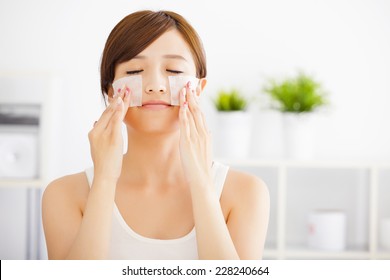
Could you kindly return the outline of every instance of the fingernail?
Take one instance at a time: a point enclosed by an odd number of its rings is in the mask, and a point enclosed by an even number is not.
[[[184,109],[187,109],[188,107],[188,103],[186,100],[183,104]]]
[[[121,92],[121,88],[118,88],[117,92],[118,91],[119,94]]]
[[[188,81],[187,86],[189,89],[191,87],[191,83],[192,82]]]

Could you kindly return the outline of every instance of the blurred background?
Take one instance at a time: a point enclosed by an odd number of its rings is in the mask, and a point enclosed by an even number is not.
[[[40,200],[42,192],[48,182],[63,175],[79,172],[92,165],[87,134],[104,109],[104,103],[100,92],[99,65],[105,42],[112,28],[127,14],[141,9],[172,10],[181,14],[195,27],[203,41],[208,61],[208,85],[201,101],[214,136],[216,157],[235,167],[261,176],[270,188],[272,205],[270,225],[265,258],[389,258],[390,241],[382,236],[390,235],[390,209],[387,205],[390,198],[390,131],[388,123],[390,116],[390,2],[383,0],[344,0],[312,1],[308,0],[240,1],[132,1],[116,0],[106,1],[0,0],[0,259],[47,259],[40,221]],[[310,119],[304,127],[291,125],[280,108],[272,109],[273,102],[263,89],[272,79],[280,81],[296,75],[301,70],[321,85],[328,103],[311,112],[298,114]],[[214,103],[219,93],[236,89],[246,102],[245,113],[251,117],[236,116],[225,125],[234,133],[246,136],[236,153],[220,139],[235,138],[231,133],[223,131],[221,116]],[[321,233],[321,219],[338,224],[341,230],[333,234],[336,241],[322,240]],[[241,130],[246,122],[251,126],[245,131],[231,129],[236,121]],[[324,213],[337,218],[312,217]],[[291,136],[290,127],[300,135]]]

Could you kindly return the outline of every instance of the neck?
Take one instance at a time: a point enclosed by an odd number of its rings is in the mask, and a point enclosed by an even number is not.
[[[179,150],[180,130],[167,133],[147,133],[135,131],[127,127],[128,145],[127,153],[123,156],[122,173],[121,178],[126,182],[130,182],[136,184],[151,186],[157,186],[177,182],[183,175]]]

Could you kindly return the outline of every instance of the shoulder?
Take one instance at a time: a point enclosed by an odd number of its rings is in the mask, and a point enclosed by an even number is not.
[[[231,169],[228,173],[225,183],[223,194],[224,202],[227,208],[228,214],[226,221],[229,232],[236,249],[241,259],[261,259],[262,257],[268,226],[270,205],[268,188],[262,179],[251,174]]]
[[[252,206],[267,206],[269,203],[269,193],[268,188],[265,182],[260,178],[254,175],[244,172],[240,171],[230,168],[228,173],[226,179],[222,195],[223,200],[228,204],[230,209],[235,207]]]
[[[75,174],[67,175],[60,178],[56,179],[49,183],[44,192],[42,200],[42,219],[49,259],[63,259],[66,255],[77,233],[81,223],[83,214],[89,191],[89,185],[85,174],[82,172]]]
[[[252,174],[230,168],[225,181],[225,187],[228,191],[233,193],[237,195],[254,194],[268,194],[268,188],[264,181],[260,178]]]
[[[79,173],[71,174],[58,178],[50,182],[45,189],[42,200],[43,206],[47,205],[60,203],[63,204],[76,204],[81,207],[85,202],[89,192],[89,185],[84,171]]]

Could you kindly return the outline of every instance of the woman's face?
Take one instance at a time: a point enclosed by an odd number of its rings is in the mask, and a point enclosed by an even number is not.
[[[161,36],[134,58],[118,65],[115,70],[115,76],[114,80],[131,75],[141,75],[143,88],[142,97],[143,104],[152,101],[163,101],[170,104],[170,91],[169,87],[168,76],[183,75],[196,76],[196,67],[191,53],[187,44],[176,29],[172,29]],[[175,131],[179,129],[178,116],[179,110],[179,106],[156,106],[149,105],[140,107],[129,107],[124,120],[125,124],[130,128],[140,132],[157,133],[163,133]],[[207,80],[203,79],[200,82],[202,91]],[[108,96],[113,96],[111,92]],[[109,98],[110,102],[113,99]]]

